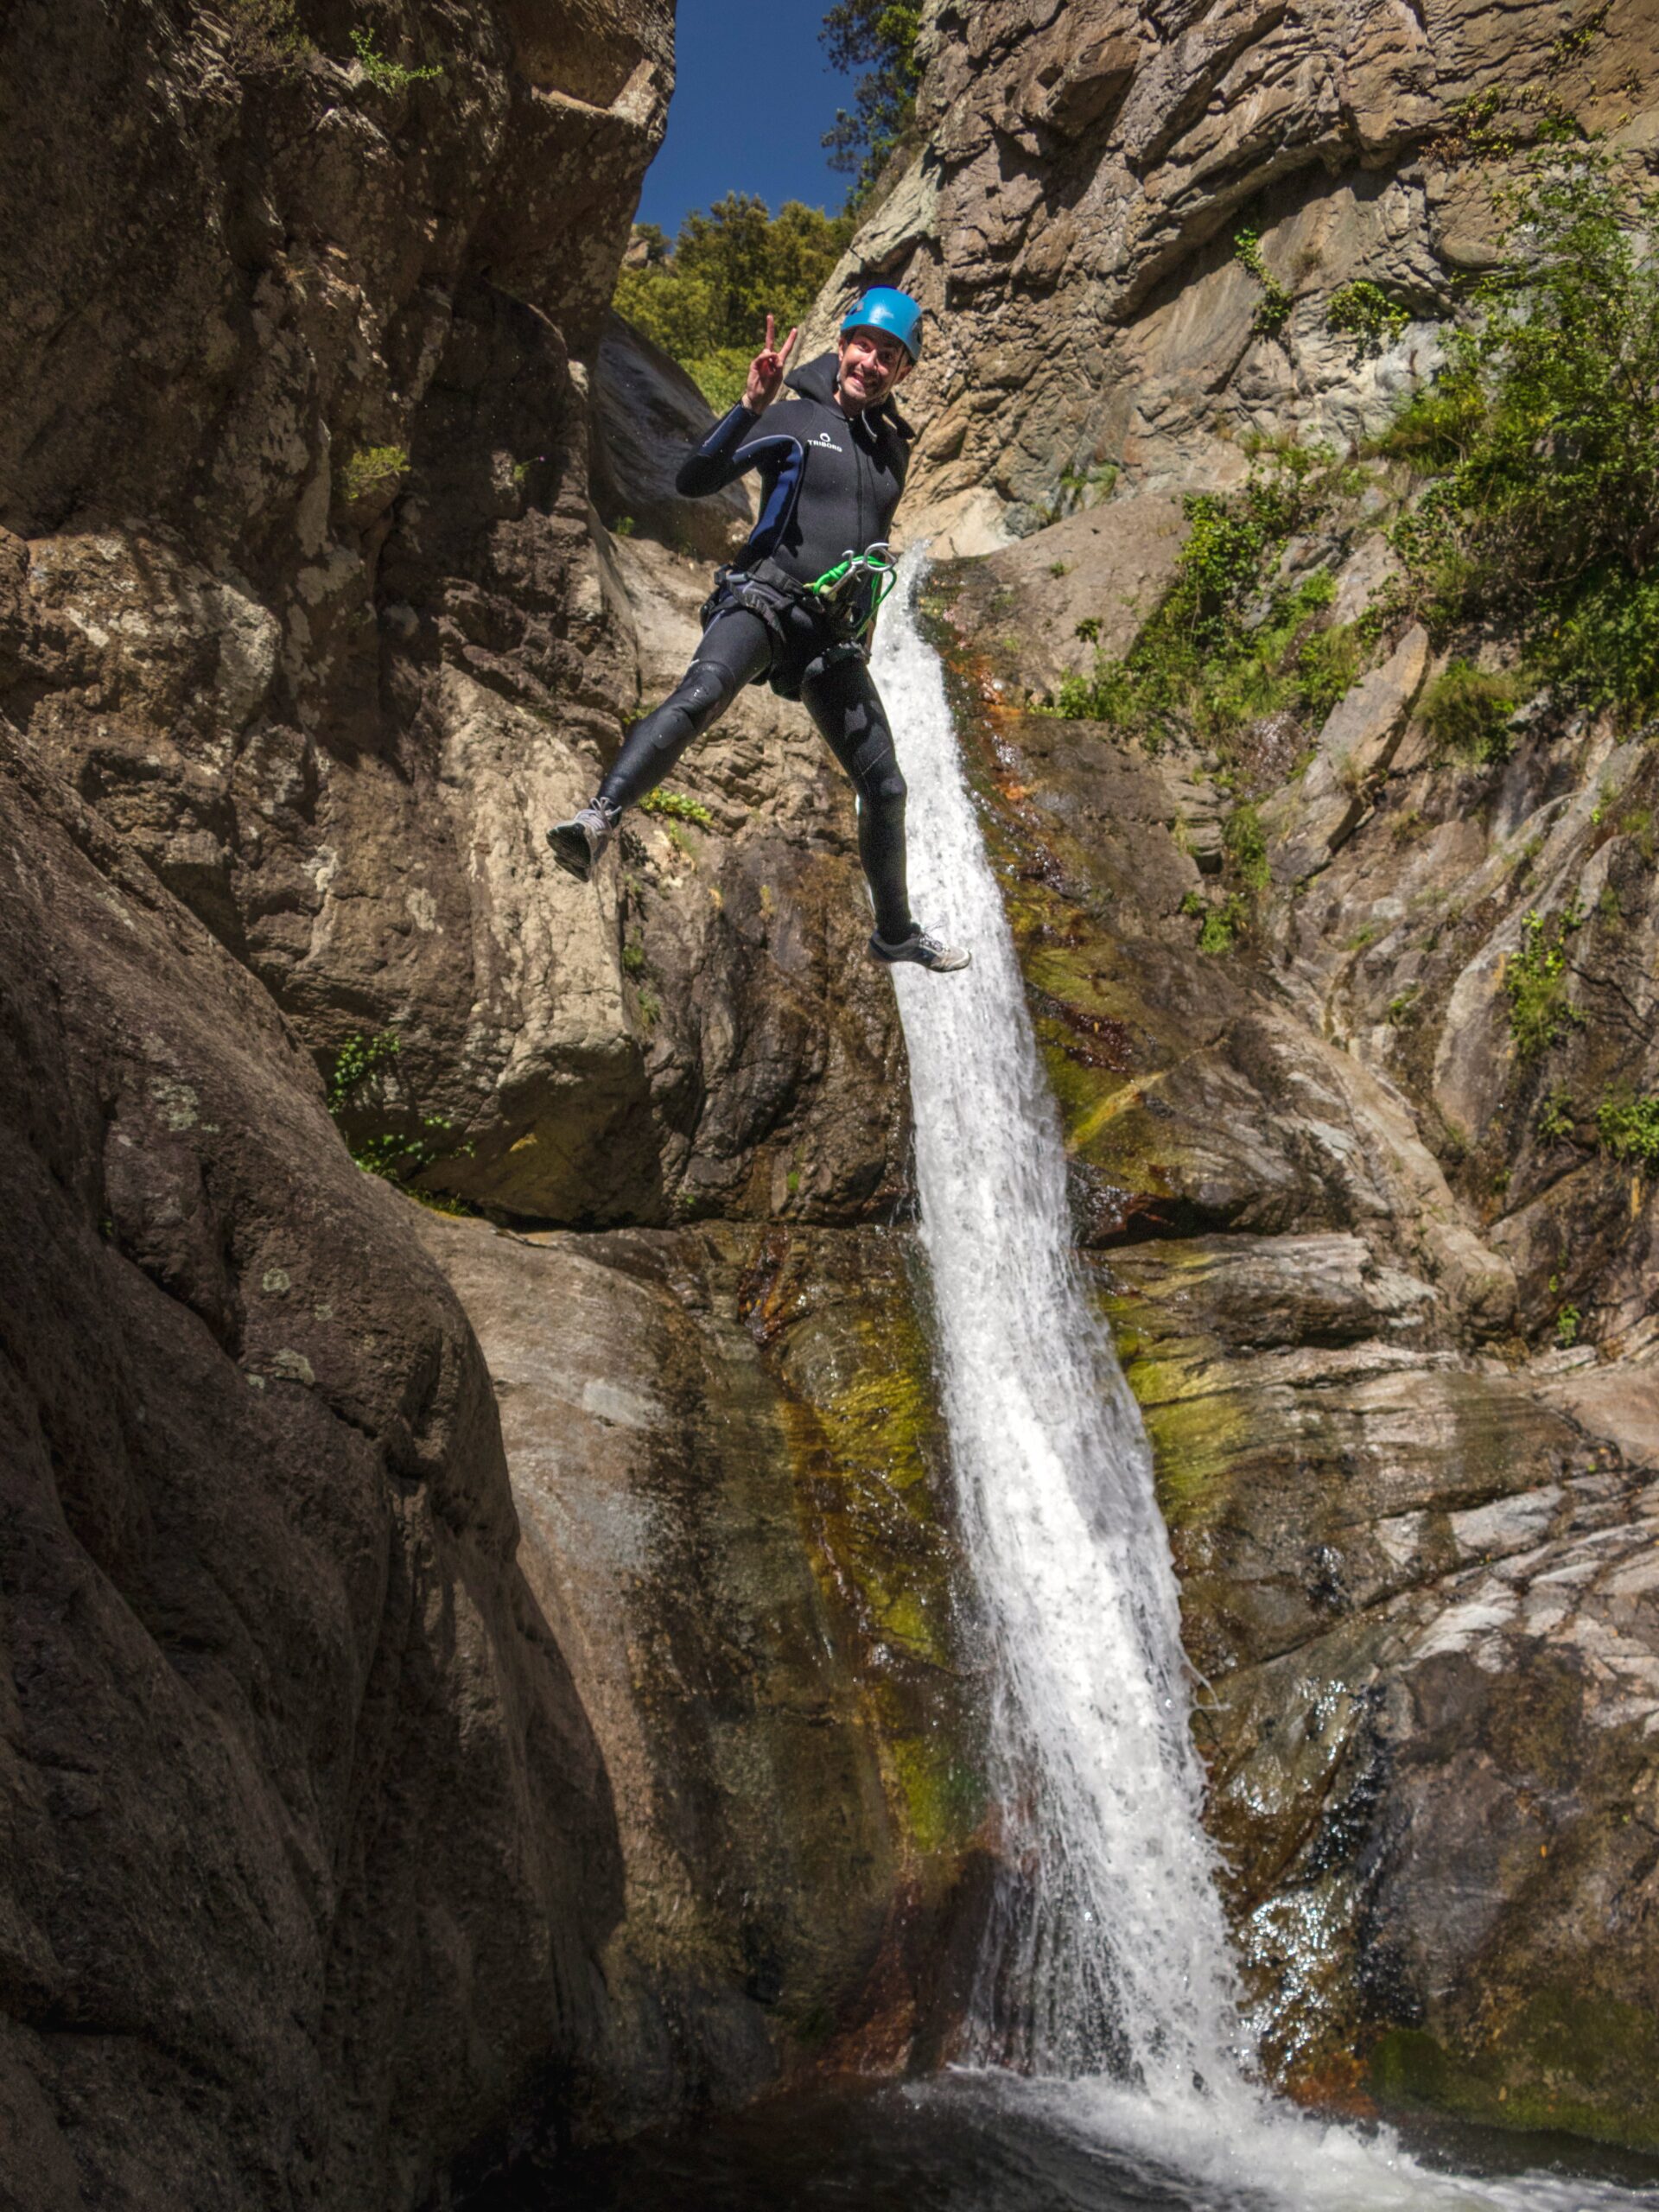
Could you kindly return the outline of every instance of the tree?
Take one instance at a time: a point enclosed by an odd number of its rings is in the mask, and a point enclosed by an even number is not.
[[[761,341],[766,313],[774,313],[781,330],[803,319],[851,235],[851,218],[832,217],[798,201],[785,202],[774,218],[760,197],[734,192],[704,211],[688,213],[670,256],[653,250],[644,264],[623,267],[613,299],[619,311],[687,369],[712,405],[723,410],[740,396],[748,361]]]
[[[887,159],[912,121],[918,77],[916,50],[921,13],[919,0],[839,0],[825,14],[821,36],[833,67],[849,74],[862,70],[855,85],[853,111],[839,110],[835,125],[823,138],[833,168],[855,178],[849,205],[855,205],[874,183]]]

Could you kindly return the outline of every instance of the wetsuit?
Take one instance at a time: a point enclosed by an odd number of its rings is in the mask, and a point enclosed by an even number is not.
[[[785,379],[791,396],[753,416],[740,404],[713,429],[677,471],[677,487],[683,496],[708,496],[754,467],[762,480],[760,517],[739,556],[718,573],[697,654],[673,695],[632,728],[597,797],[613,813],[636,802],[666,777],[691,741],[721,716],[741,688],[766,677],[782,696],[801,698],[859,794],[859,846],[881,938],[895,944],[912,931],[905,873],[905,784],[858,630],[868,608],[868,598],[833,618],[800,592],[852,550],[887,539],[906,473],[911,431],[888,404],[849,416],[835,401],[836,355],[826,353]]]

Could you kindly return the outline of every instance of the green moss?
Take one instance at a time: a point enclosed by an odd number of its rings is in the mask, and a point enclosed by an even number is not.
[[[1211,1389],[1202,1395],[1155,1402],[1170,1371],[1166,1363],[1149,1359],[1135,1364],[1127,1376],[1141,1406],[1154,1452],[1157,1495],[1162,1515],[1173,1531],[1205,1524],[1228,1495],[1241,1458],[1251,1440],[1249,1425],[1238,1400],[1231,1392]]]
[[[1469,2053],[1453,2051],[1426,2029],[1395,2029],[1382,2037],[1370,2056],[1373,2092],[1384,2105],[1427,2107],[1475,2121],[1516,2130],[1560,2130],[1635,2147],[1659,2146],[1659,2023],[1650,2012],[1601,1993],[1555,1987],[1537,1992]]]
[[[988,1795],[983,1776],[932,1737],[911,1737],[893,1741],[889,1749],[911,1834],[922,1853],[932,1855],[960,1849],[983,1816]]]

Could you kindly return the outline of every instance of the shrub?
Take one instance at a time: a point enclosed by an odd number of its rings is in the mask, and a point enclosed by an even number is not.
[[[316,50],[300,27],[291,0],[222,0],[230,31],[228,54],[233,69],[282,68],[297,64]]]
[[[1477,620],[1499,624],[1518,640],[1528,674],[1571,706],[1611,709],[1627,724],[1659,701],[1659,192],[1630,188],[1603,149],[1550,143],[1529,155],[1522,181],[1498,200],[1506,219],[1503,262],[1474,287],[1471,319],[1446,335],[1446,359],[1433,385],[1407,406],[1382,445],[1434,473],[1417,507],[1392,531],[1416,608],[1438,635]]]
[[[336,485],[340,496],[349,505],[371,498],[385,497],[395,490],[410,467],[410,454],[404,448],[391,445],[359,448],[349,456],[336,473]]]
[[[1601,1143],[1616,1159],[1637,1160],[1647,1167],[1659,1164],[1659,1096],[1610,1094],[1597,1109],[1597,1127]]]
[[[395,60],[380,51],[372,32],[356,27],[350,31],[350,40],[366,80],[378,90],[394,95],[404,92],[410,84],[439,79],[443,73],[438,66],[410,67]]]
[[[1197,949],[1201,954],[1216,955],[1229,953],[1249,925],[1249,904],[1241,893],[1231,894],[1222,905],[1207,909],[1197,939]]]
[[[423,1116],[411,1108],[405,1112],[404,1127],[361,1134],[347,1145],[354,1162],[366,1172],[402,1185],[444,1159],[471,1155],[471,1141],[457,1146],[450,1141],[454,1126],[445,1116]],[[392,1071],[402,1046],[397,1034],[387,1032],[368,1036],[356,1034],[347,1037],[336,1052],[327,1086],[327,1108],[336,1121],[343,1123],[386,1113],[383,1101],[372,1096]]]
[[[1570,1092],[1559,1086],[1551,1090],[1539,1108],[1535,1122],[1535,1132],[1542,1141],[1552,1144],[1570,1138],[1574,1131],[1576,1122],[1574,1104]]]
[[[1427,688],[1422,701],[1421,713],[1431,739],[1438,748],[1483,766],[1506,758],[1510,747],[1510,726],[1517,703],[1512,683],[1502,677],[1483,673],[1465,659],[1453,659]]]
[[[1269,338],[1280,337],[1294,308],[1293,295],[1268,271],[1262,255],[1259,233],[1251,228],[1240,231],[1234,239],[1235,259],[1262,286],[1263,295],[1252,319],[1252,330],[1255,335]]]
[[[1361,661],[1358,626],[1313,627],[1332,598],[1332,580],[1321,571],[1293,584],[1276,576],[1288,540],[1313,525],[1348,481],[1327,452],[1283,443],[1257,450],[1247,483],[1232,494],[1189,494],[1184,502],[1190,531],[1177,562],[1174,584],[1122,659],[1097,655],[1092,674],[1063,679],[1054,710],[1071,718],[1094,719],[1141,735],[1153,751],[1178,730],[1192,730],[1217,743],[1266,715],[1288,707],[1321,719],[1351,685]]]
[[[1238,806],[1226,820],[1223,832],[1224,845],[1242,880],[1253,891],[1265,891],[1270,880],[1265,836],[1256,807],[1248,804]]]
[[[1411,321],[1410,310],[1393,301],[1370,280],[1358,279],[1340,286],[1331,296],[1326,310],[1326,326],[1333,332],[1351,337],[1355,362],[1376,356],[1395,342]]]
[[[1503,988],[1510,1001],[1509,1021],[1517,1055],[1522,1060],[1538,1057],[1585,1018],[1567,1001],[1568,967],[1566,939],[1580,925],[1584,915],[1574,903],[1563,911],[1552,932],[1536,910],[1529,912],[1522,925],[1522,944],[1504,966]]]

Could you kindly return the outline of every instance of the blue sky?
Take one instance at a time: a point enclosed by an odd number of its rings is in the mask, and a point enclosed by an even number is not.
[[[850,105],[850,80],[830,69],[819,39],[825,0],[680,0],[677,9],[677,79],[664,144],[645,178],[638,219],[658,223],[672,238],[685,213],[737,189],[761,195],[773,210],[791,197],[835,211],[845,197],[849,180],[830,170],[820,141],[839,106]]]

